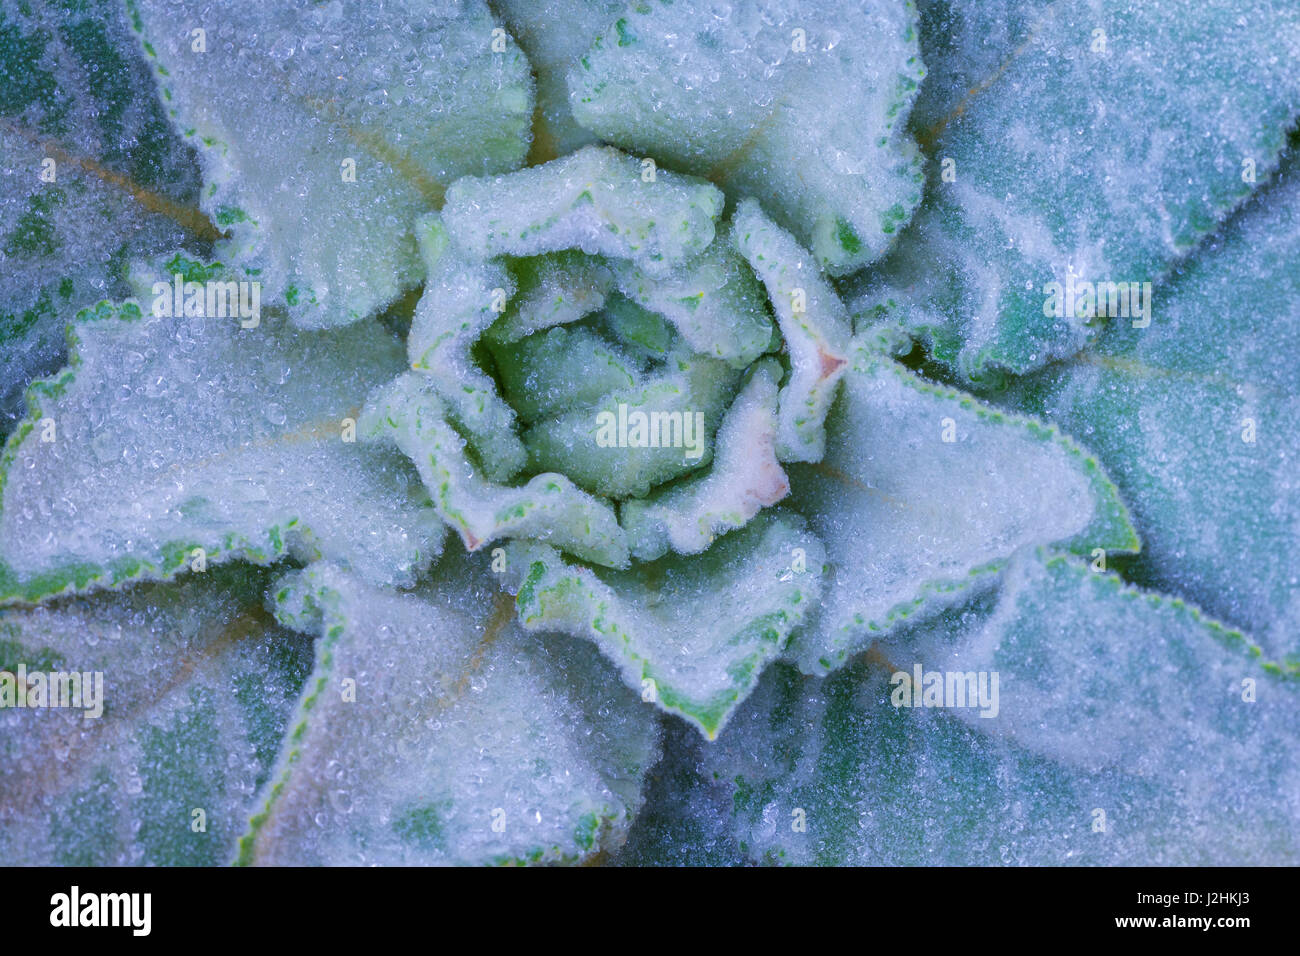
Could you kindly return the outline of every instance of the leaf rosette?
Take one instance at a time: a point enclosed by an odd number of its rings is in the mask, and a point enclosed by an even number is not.
[[[566,157],[513,173],[459,180],[448,189],[447,205],[416,228],[429,276],[407,338],[409,370],[373,392],[359,420],[366,441],[396,446],[412,460],[440,517],[471,551],[493,553],[527,630],[567,632],[594,641],[642,696],[714,738],[772,660],[789,654],[814,673],[828,670],[908,618],[924,616],[996,576],[1011,553],[1028,543],[1132,549],[1137,545],[1123,505],[1094,460],[1048,426],[983,409],[967,396],[930,387],[889,354],[897,341],[853,326],[846,308],[814,256],[749,198],[724,217],[725,196],[712,184],[604,146],[587,146]],[[929,522],[942,560],[900,536],[917,520]],[[1000,460],[1002,474],[981,477],[981,458]],[[872,426],[883,433],[859,455]],[[1024,493],[1035,474],[1045,491]],[[963,514],[961,500],[978,501],[977,509]],[[894,448],[889,463],[872,452]]]
[[[1073,86],[1042,65],[1119,4],[1000,4],[990,13],[952,2],[805,3],[400,3],[347,19],[337,3],[239,4],[259,43],[217,35],[208,59],[160,0],[133,0],[110,34],[138,34],[131,78],[152,77],[172,134],[199,152],[204,240],[170,256],[170,231],[144,237],[113,284],[136,283],[137,299],[97,303],[105,249],[86,254],[87,278],[68,284],[68,367],[35,383],[0,459],[0,668],[110,670],[104,721],[5,709],[0,847],[22,862],[456,864],[687,860],[699,849],[765,862],[982,862],[1294,860],[1294,750],[1294,569],[1281,531],[1259,546],[1251,513],[1264,498],[1291,528],[1295,496],[1286,454],[1230,436],[1233,418],[1291,437],[1295,363],[1206,330],[1231,310],[1245,250],[1255,249],[1273,282],[1250,299],[1270,343],[1294,326],[1296,176],[1281,147],[1296,95],[1280,51],[1295,31],[1239,21],[1190,111],[1162,98],[1154,120],[1171,143],[1169,216],[1092,250],[1084,212],[1035,225],[1075,167],[1044,169],[1038,144],[1073,122]],[[1147,176],[1109,174],[1144,120],[1129,107],[1173,59],[1188,77],[1205,66],[1179,54],[1183,27],[1152,29],[1173,0],[1115,23],[1116,62],[1069,59],[1100,112],[1126,117],[1087,172],[1120,231]],[[1199,258],[1174,282],[1163,327],[1039,322],[1015,283],[1076,260],[1165,280],[1185,253]],[[983,714],[889,707],[885,675],[907,668],[1002,675],[1005,699]],[[152,281],[265,284],[261,321],[146,308]],[[1243,49],[1265,64],[1250,123],[1211,109]],[[2,138],[58,104],[33,86],[3,110]],[[1221,176],[1239,152],[1257,153],[1271,191]],[[57,50],[26,13],[14,37],[49,67]],[[951,384],[988,385],[993,369],[1019,378],[997,406]],[[938,148],[953,153],[961,180],[921,183]],[[1248,802],[1254,817],[1205,838],[1224,805]],[[42,312],[40,340],[11,337],[46,357],[51,317]],[[1241,206],[1216,248],[1191,248]],[[1116,27],[1153,33],[1142,56]],[[69,754],[66,771],[42,761],[50,745]],[[1021,114],[1029,79],[1043,108]],[[1178,415],[1143,415],[1132,395]],[[1212,621],[1182,596],[1252,631]],[[1213,156],[1191,148],[1219,129]],[[211,828],[191,839],[196,805]]]

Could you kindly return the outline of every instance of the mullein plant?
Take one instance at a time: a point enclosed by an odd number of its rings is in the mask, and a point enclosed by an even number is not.
[[[1300,8],[1283,0],[858,0],[388,0],[384,2],[0,2],[0,401],[9,435],[0,460],[0,860],[10,864],[965,863],[1195,864],[1300,862],[1300,172],[1287,144],[1300,110]]]

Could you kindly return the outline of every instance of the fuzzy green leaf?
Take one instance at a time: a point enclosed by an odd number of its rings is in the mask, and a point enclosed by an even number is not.
[[[524,439],[533,468],[564,473],[593,493],[616,499],[646,495],[655,486],[698,469],[711,461],[715,433],[741,375],[723,361],[679,350],[669,355],[662,369],[642,376],[634,386],[606,393],[599,402],[537,422],[525,432]]]
[[[668,321],[695,352],[725,361],[737,368],[744,368],[773,347],[775,330],[768,315],[762,288],[746,264],[724,237],[720,237],[701,254],[667,276],[655,277],[628,261],[614,263],[618,287],[624,296]]]
[[[1271,655],[1300,661],[1300,572],[1296,558],[1296,529],[1300,527],[1300,239],[1300,167],[1293,160],[1279,183],[1261,193],[1212,245],[1199,252],[1164,290],[1149,328],[1119,322],[1075,360],[1021,384],[1008,394],[1089,442],[1130,503],[1146,552],[1133,571],[1143,582],[1182,595],[1249,632]]]
[[[702,556],[638,565],[626,572],[599,572],[563,562],[552,549],[531,545],[511,546],[506,555],[523,627],[540,632],[558,631],[591,639],[618,665],[626,682],[646,700],[686,719],[712,740],[741,701],[750,693],[769,661],[780,653],[790,634],[813,611],[820,596],[825,565],[824,548],[795,515],[768,515],[721,539]]]
[[[553,473],[538,474],[520,488],[496,484],[483,477],[465,452],[466,442],[451,425],[446,410],[421,373],[404,374],[371,396],[358,427],[366,440],[395,443],[415,464],[441,518],[459,534],[467,551],[476,551],[499,539],[522,537],[544,540],[579,557],[609,566],[622,567],[629,561],[625,535],[608,503],[579,489],[565,476]]]
[[[652,179],[643,178],[643,166],[634,158],[609,147],[590,146],[544,165],[496,177],[468,177],[458,180],[448,192],[442,216],[452,239],[462,250],[483,259],[502,255],[529,256],[575,248],[587,253],[628,259],[651,275],[664,276],[681,263],[705,249],[714,240],[714,222],[723,210],[723,196],[714,186],[692,177],[661,171]]]
[[[24,388],[34,377],[56,371],[65,357],[65,317],[104,298],[130,294],[124,280],[129,258],[161,254],[185,242],[200,244],[216,238],[216,230],[198,209],[199,172],[192,152],[170,128],[122,8],[115,0],[90,0],[79,4],[5,3],[0,8],[0,269],[0,435],[19,414]]]
[[[287,577],[276,589],[277,614],[286,624],[318,635],[316,664],[261,807],[242,843],[240,863],[273,865],[502,864],[585,861],[619,847],[639,806],[642,776],[658,757],[658,730],[654,721],[589,646],[563,638],[539,639],[522,631],[484,562],[456,558],[431,582],[408,594],[374,589],[331,565],[315,565]]]
[[[1123,503],[1096,461],[1052,427],[985,406],[967,395],[929,383],[887,357],[864,347],[857,353],[828,425],[827,455],[819,465],[790,465],[792,500],[827,544],[832,570],[825,605],[816,627],[798,635],[791,648],[804,671],[823,674],[910,618],[921,618],[961,597],[971,587],[989,582],[1013,552],[1027,545],[1055,543],[1079,550],[1135,551],[1138,544]]]
[[[401,368],[401,347],[373,320],[336,331],[301,333],[272,315],[245,329],[238,318],[179,319],[145,314],[130,300],[84,312],[71,328],[71,364],[61,375],[34,383],[28,395],[29,417],[12,433],[0,459],[0,603],[9,598],[28,599],[142,578],[163,580],[190,568],[239,559],[267,565],[287,555],[343,561],[371,580],[409,584],[439,551],[444,532],[410,466],[396,454],[349,441],[365,393]]]
[[[761,196],[774,217],[814,253],[819,264],[834,274],[849,273],[883,254],[920,199],[923,178],[920,155],[904,123],[924,73],[917,44],[915,7],[901,0],[832,4],[795,0],[769,6],[750,2],[712,6],[693,0],[636,1],[598,38],[570,75],[571,106],[579,122],[609,142],[712,179],[737,196]]]
[[[268,778],[295,702],[311,665],[311,641],[280,629],[262,607],[265,572],[223,567],[167,584],[144,584],[116,594],[65,600],[34,609],[0,609],[0,705],[0,855],[7,865],[224,865],[232,861],[257,789]],[[31,707],[36,685],[73,687],[48,675],[80,674],[81,707]],[[23,709],[7,696],[21,665],[29,684]],[[85,707],[95,697],[101,713]]]
[[[765,862],[863,864],[1121,864],[1139,860],[1154,865],[1293,864],[1300,858],[1294,793],[1298,693],[1295,680],[1270,673],[1241,638],[1186,605],[1127,587],[1112,575],[1094,573],[1075,559],[1029,553],[1015,562],[999,598],[901,635],[884,653],[867,656],[826,679],[804,678],[792,670],[774,667],[716,744],[701,752],[701,773],[729,793],[733,834],[752,858]],[[916,661],[926,673],[1000,675],[998,714],[986,719],[973,707],[937,706],[903,696],[903,676],[912,677]]]
[[[423,273],[411,228],[420,214],[439,207],[447,186],[460,175],[498,173],[521,164],[528,146],[533,96],[528,64],[515,43],[493,50],[496,22],[482,0],[433,6],[414,0],[347,12],[340,6],[301,0],[272,4],[243,0],[215,11],[196,0],[129,0],[132,18],[173,122],[200,152],[204,173],[203,208],[231,237],[217,247],[218,256],[259,276],[266,285],[266,302],[288,307],[295,323],[310,329],[341,325],[367,317],[419,283]],[[241,24],[227,35],[225,23]]]
[[[785,461],[820,461],[825,449],[824,421],[836,394],[836,387],[847,366],[851,326],[844,306],[834,289],[794,238],[770,220],[757,203],[749,199],[738,206],[731,228],[732,242],[764,281],[790,356],[791,374],[780,396],[780,429],[777,441],[778,455]]]
[[[523,48],[534,71],[537,90],[537,103],[533,121],[534,142],[529,157],[530,163],[541,162],[570,153],[597,140],[596,136],[577,123],[570,107],[567,74],[587,50],[593,37],[613,23],[626,0],[552,0],[543,4],[533,0],[495,0],[492,5]]]
[[[629,537],[632,554],[639,560],[654,560],[670,550],[693,555],[708,549],[718,535],[743,526],[764,508],[775,504],[787,495],[791,487],[776,455],[778,424],[776,409],[779,367],[770,359],[756,367],[750,380],[728,410],[718,430],[716,454],[707,475],[685,479],[642,500],[633,499],[622,503],[620,520]]]
[[[500,310],[517,288],[502,262],[480,262],[461,254],[449,241],[445,225],[437,215],[431,215],[418,221],[416,231],[429,274],[426,288],[418,304],[406,342],[411,367],[423,373],[446,405],[448,414],[465,433],[489,479],[500,482],[509,480],[526,464],[526,452],[515,430],[515,412],[497,392],[496,384],[476,363],[471,350],[482,334],[500,317]]]
[[[1300,7],[1261,0],[1223,6],[1192,0],[1073,0],[988,3],[984,0],[947,0],[926,16],[926,25],[940,32],[924,40],[938,88],[971,91],[920,134],[933,159],[931,194],[891,255],[851,302],[858,314],[879,309],[927,341],[934,356],[971,381],[993,381],[1006,370],[1020,374],[1080,351],[1103,326],[1151,316],[1155,286],[1276,169],[1287,131],[1300,115],[1300,74],[1293,67],[1300,43]],[[1110,285],[1090,303],[1084,283]],[[972,83],[971,74],[992,67],[987,75]],[[995,58],[989,45],[1007,44]]]

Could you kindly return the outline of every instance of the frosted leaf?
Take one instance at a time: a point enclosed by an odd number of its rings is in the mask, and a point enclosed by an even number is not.
[[[0,670],[14,676],[24,666],[30,705],[35,686],[59,687],[63,707],[19,708],[11,697],[0,710],[0,852],[7,865],[225,865],[232,860],[257,790],[269,775],[294,704],[311,665],[311,641],[278,628],[263,608],[264,573],[234,566],[217,568],[164,585],[145,583],[111,595],[63,600],[37,608],[0,610]],[[0,697],[14,692],[13,677],[0,678]],[[51,676],[78,674],[76,685]]]
[[[459,179],[448,191],[442,215],[453,241],[465,251],[483,259],[502,255],[529,256],[566,249],[578,249],[586,253],[629,259],[649,274],[663,277],[679,264],[704,250],[714,239],[716,217],[722,212],[723,196],[715,187],[696,178],[659,170],[652,181],[644,180],[640,161],[609,147],[589,146],[561,159],[503,176]]]
[[[614,282],[613,275],[604,259],[569,250],[558,253],[510,260],[507,265],[518,291],[511,297],[504,314],[484,333],[491,342],[512,343],[540,330],[577,321],[601,309]]]
[[[570,74],[571,103],[576,119],[611,144],[645,153],[723,185],[733,195],[763,196],[766,207],[833,275],[851,272],[881,255],[921,198],[923,175],[920,153],[904,127],[924,71],[917,43],[915,7],[901,0],[832,4],[793,0],[774,6],[747,0],[706,9],[706,3],[652,0],[630,4]]]
[[[1121,0],[1009,4],[1006,25],[989,34],[984,0],[952,0],[934,24],[971,21],[972,29],[922,39],[940,49],[932,78],[945,87],[990,64],[987,43],[1008,43],[999,63],[960,104],[920,135],[939,167],[931,175],[932,193],[891,254],[850,301],[856,313],[879,308],[928,342],[932,355],[972,381],[994,379],[1005,369],[1019,374],[1080,351],[1104,326],[1162,313],[1158,282],[1275,169],[1289,129],[1300,114],[1300,8],[1259,0],[1224,7],[1193,0],[1155,0],[1137,5]]]
[[[636,565],[627,572],[596,571],[564,562],[554,550],[533,545],[511,546],[506,556],[522,625],[530,630],[563,632],[593,640],[620,669],[626,682],[647,700],[684,718],[712,740],[735,708],[751,692],[766,665],[781,652],[792,630],[800,625],[819,600],[826,552],[797,516],[772,513],[759,518],[744,529],[725,536],[702,556]]]
[[[497,0],[491,5],[523,48],[534,71],[537,89],[537,105],[533,120],[534,141],[529,156],[529,163],[542,162],[572,152],[597,140],[592,133],[578,125],[570,109],[566,74],[587,50],[593,39],[614,21],[625,5],[625,0],[551,0],[543,4],[535,0]]]
[[[494,350],[496,365],[505,392],[521,420],[526,423],[595,403],[609,392],[633,386],[640,378],[640,364],[590,329],[580,327],[574,329],[554,328],[530,337],[513,346]]]
[[[449,243],[446,228],[436,214],[421,219],[415,228],[428,272],[425,290],[418,304],[406,342],[411,367],[423,373],[445,403],[452,420],[465,432],[487,476],[495,482],[509,481],[526,464],[526,452],[515,431],[515,413],[497,392],[496,384],[475,362],[470,350],[478,339],[500,316],[504,303],[515,291],[514,281],[500,262],[481,262],[468,259]]]
[[[751,863],[734,839],[729,814],[723,816],[730,800],[729,783],[704,779],[696,772],[701,752],[714,745],[682,721],[664,721],[663,758],[647,779],[644,805],[623,847],[610,861],[612,866],[745,866]]]
[[[774,505],[788,494],[791,487],[775,453],[777,388],[781,370],[773,360],[757,365],[752,377],[729,408],[718,430],[716,454],[707,475],[691,478],[641,500],[629,500],[621,506],[621,522],[629,538],[632,555],[639,560],[654,560],[670,550],[693,555],[709,548],[717,536],[743,526],[767,506]]]
[[[100,0],[71,6],[6,2],[0,8],[0,237],[0,435],[20,414],[23,388],[35,377],[58,370],[65,356],[64,328],[67,316],[106,297],[128,294],[121,268],[128,257],[159,255],[185,242],[215,239],[216,231],[198,209],[199,176],[192,152],[170,130],[124,13],[115,0]]]
[[[765,284],[790,356],[791,375],[780,396],[780,427],[777,443],[778,454],[783,461],[820,461],[825,451],[824,421],[835,397],[836,385],[847,367],[851,327],[843,303],[811,258],[788,233],[770,221],[756,202],[746,200],[737,208],[731,229],[732,241]]]
[[[1275,757],[1294,749],[1293,715],[1300,700],[1294,680],[1273,680],[1284,673],[1241,634],[1214,621],[1181,600],[1143,592],[1074,558],[1049,555],[1040,549],[1019,555],[1009,564],[996,605],[987,614],[969,614],[958,628],[921,628],[884,651],[893,660],[918,658],[929,670],[999,673],[999,703],[996,719],[983,719],[970,707],[954,712],[986,733],[1007,736],[1021,746],[1056,761],[1090,771],[1121,767],[1139,775],[1174,779],[1191,769],[1223,779],[1244,779],[1236,760],[1249,755],[1251,735],[1267,731]],[[1246,679],[1255,682],[1255,708],[1242,699]]]
[[[513,42],[493,52],[495,21],[482,0],[430,5],[416,0],[397,0],[382,10],[300,0],[268,4],[252,0],[213,4],[198,0],[132,0],[132,14],[174,124],[199,149],[204,171],[203,207],[230,236],[216,251],[226,261],[255,270],[266,286],[266,302],[287,306],[296,324],[312,328],[341,325],[366,317],[419,283],[423,274],[411,229],[418,215],[440,206],[447,184],[464,174],[490,174],[518,167],[527,151],[533,96],[527,61]],[[196,28],[205,30],[200,53]]]
[[[730,243],[720,236],[707,250],[665,277],[655,278],[626,260],[614,263],[618,286],[624,296],[669,321],[694,352],[723,360],[737,368],[744,368],[773,347],[775,331],[769,318],[762,288]]]
[[[435,581],[407,594],[371,588],[332,566],[316,565],[286,577],[276,589],[277,613],[286,624],[318,634],[316,665],[261,809],[241,845],[241,862],[273,865],[480,864],[575,862],[593,859],[620,846],[640,804],[641,779],[659,755],[656,722],[590,647],[567,638],[528,636],[514,620],[512,603],[479,561],[449,561]]]
[[[629,560],[626,538],[609,504],[579,489],[565,476],[553,473],[539,474],[518,488],[488,481],[466,454],[465,441],[448,422],[446,410],[421,373],[407,372],[371,396],[358,424],[359,432],[365,440],[395,443],[415,464],[441,518],[459,534],[467,550],[473,552],[499,539],[522,537],[545,541],[584,559],[610,566],[625,566]]]
[[[1013,565],[999,603],[985,601],[904,635],[883,653],[867,654],[825,680],[774,665],[716,743],[701,750],[700,777],[722,784],[718,802],[732,808],[734,837],[759,861],[797,863],[1012,865],[1293,865],[1300,857],[1295,681],[1268,672],[1237,636],[1178,602],[1136,590],[1067,558],[1030,557]],[[983,719],[972,707],[934,706],[903,695],[901,675],[914,676],[917,662],[906,648],[943,646],[950,641],[966,650],[956,656],[922,657],[924,673],[963,674],[978,666],[999,674],[997,717]]]
[[[989,584],[1011,554],[1026,545],[1056,543],[1081,550],[1136,551],[1138,543],[1119,495],[1096,461],[1058,431],[1035,420],[997,411],[963,394],[923,380],[889,358],[864,349],[858,353],[828,424],[827,455],[819,465],[791,464],[792,501],[827,546],[832,570],[819,623],[793,640],[790,648],[802,670],[824,674],[910,618],[921,618],[961,597],[972,587]]]
[[[1089,443],[1129,501],[1145,546],[1138,570],[1142,581],[1191,599],[1213,614],[1245,630],[1274,657],[1300,660],[1300,567],[1295,546],[1300,515],[1300,167],[1290,160],[1279,181],[1259,194],[1212,244],[1199,251],[1162,290],[1161,304],[1148,328],[1117,321],[1091,348],[1066,365],[1046,370],[1014,391],[1019,400]]]
[[[0,596],[37,600],[46,595],[143,578],[169,578],[188,568],[239,559],[267,565],[285,556],[338,559],[375,581],[408,584],[440,550],[443,531],[411,467],[397,454],[348,442],[347,431],[367,391],[402,368],[400,346],[376,322],[366,321],[344,330],[306,334],[269,315],[247,329],[238,318],[168,318],[145,314],[130,300],[83,312],[71,329],[71,365],[56,377],[34,383],[28,394],[29,417],[14,430],[0,460]],[[218,281],[227,277],[189,262],[183,274]]]
[[[523,434],[533,468],[563,472],[589,491],[612,499],[646,495],[652,487],[706,465],[712,458],[714,433],[734,393],[740,374],[723,361],[678,351],[669,356],[662,371],[644,374],[637,385],[606,394],[598,403],[537,422]]]
[[[619,294],[612,295],[600,317],[603,329],[630,354],[645,362],[664,360],[676,351],[681,351],[681,340],[673,328],[661,315],[644,308]]]
[[[913,130],[928,131],[941,126],[958,115],[966,102],[972,100],[982,87],[997,76],[1000,67],[1014,56],[1017,50],[1045,21],[1043,16],[1055,0],[986,0],[976,3],[965,0],[917,0],[921,53],[926,69],[926,79],[922,84],[909,118]]]

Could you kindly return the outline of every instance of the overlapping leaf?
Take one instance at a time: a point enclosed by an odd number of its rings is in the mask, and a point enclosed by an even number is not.
[[[792,641],[792,652],[805,672],[824,674],[911,617],[924,617],[991,579],[1013,553],[1026,545],[1054,543],[1083,550],[1134,551],[1138,544],[1119,494],[1093,458],[1049,425],[989,408],[967,395],[929,383],[885,355],[863,346],[856,354],[827,427],[827,456],[817,465],[789,465],[793,502],[827,544],[832,573],[819,623]]]
[[[921,198],[922,174],[920,155],[906,129],[906,118],[924,72],[917,43],[915,7],[904,0],[834,4],[808,2],[708,4],[691,0],[631,2],[570,73],[571,106],[578,121],[609,142],[714,180],[736,196],[758,196],[781,225],[794,232],[825,269],[836,274],[850,272],[882,255]]]
[[[233,567],[191,575],[176,583],[139,585],[121,593],[66,600],[33,609],[0,609],[0,695],[6,694],[5,681],[21,673],[29,683],[23,708],[10,698],[0,709],[0,854],[7,865],[223,865],[232,860],[258,788],[267,780],[295,702],[311,664],[311,641],[279,628],[261,606],[266,573]],[[37,684],[51,690],[43,702],[62,701],[63,707],[32,706]]]
[[[634,386],[609,392],[588,407],[575,408],[534,424],[523,435],[534,468],[562,472],[593,493],[616,499],[643,496],[662,483],[696,471],[711,461],[716,431],[741,375],[722,361],[682,350],[670,353],[661,369],[643,376]]]
[[[1276,167],[1300,105],[1300,15],[1271,0],[1226,10],[1185,1],[924,0],[920,45],[934,72],[907,127],[922,70],[912,4],[621,2],[499,6],[536,58],[538,135],[523,171],[534,101],[528,61],[481,1],[354,10],[306,1],[223,10],[190,0],[128,0],[166,114],[199,150],[223,266],[145,258],[133,274],[143,305],[102,303],[73,323],[70,368],[36,385],[0,469],[0,667],[104,672],[103,721],[60,709],[9,710],[0,674],[0,757],[0,855],[23,863],[445,864],[605,861],[629,841],[623,862],[1292,863],[1299,861],[1296,495],[1300,181],[1288,167],[1207,248],[1195,250]],[[25,371],[55,321],[159,238],[216,238],[184,202],[194,185],[121,47],[123,24],[0,1],[0,143],[13,155],[0,248],[32,301],[0,306]],[[932,378],[984,385],[1065,358],[1005,393],[1005,413]],[[264,314],[211,312],[241,282],[265,283]],[[1109,560],[1130,579],[1184,595],[1248,634],[1104,571]],[[916,222],[921,163],[912,130],[930,153],[930,193]],[[401,355],[408,306],[373,317],[424,280]],[[310,562],[277,578],[261,610],[269,562]],[[436,569],[445,523],[464,543]],[[71,180],[33,179],[47,154]]]
[[[621,504],[621,522],[628,535],[631,552],[638,560],[654,560],[670,550],[687,555],[705,551],[719,535],[743,526],[764,508],[776,504],[789,493],[790,485],[776,454],[778,423],[776,408],[779,368],[770,360],[755,367],[751,378],[728,410],[717,434],[717,453],[707,474],[683,480],[642,500],[631,499]]]
[[[701,556],[637,565],[625,572],[599,572],[566,563],[551,549],[524,544],[507,548],[508,572],[516,590],[521,622],[526,628],[543,632],[556,630],[591,639],[618,665],[626,681],[647,700],[689,721],[712,740],[741,701],[751,692],[769,661],[780,653],[790,635],[814,610],[821,593],[825,563],[823,546],[795,515],[770,514],[722,539]]]
[[[414,462],[441,518],[459,533],[467,551],[476,551],[497,539],[519,537],[542,539],[585,559],[616,568],[628,562],[626,538],[610,504],[578,488],[567,477],[554,473],[538,474],[520,487],[495,484],[483,477],[465,454],[465,441],[451,425],[445,409],[420,373],[407,373],[373,394],[359,424],[363,438],[380,443],[392,442]]]
[[[35,376],[55,371],[64,358],[66,316],[103,298],[126,294],[125,271],[130,257],[160,254],[188,241],[198,244],[215,239],[216,231],[198,210],[199,176],[192,152],[170,128],[123,11],[114,0],[61,5],[7,1],[0,5],[0,435],[19,417],[23,389]]]
[[[609,147],[588,146],[566,157],[508,175],[461,178],[451,187],[441,216],[453,241],[464,251],[482,259],[500,256],[531,256],[568,249],[627,259],[649,275],[662,277],[711,244],[724,197],[715,187],[694,177],[664,172],[648,178],[638,160]]]
[[[613,23],[625,5],[625,0],[553,0],[543,3],[532,0],[494,0],[492,6],[524,49],[536,79],[536,109],[533,119],[533,143],[529,156],[530,163],[543,162],[572,152],[596,141],[597,137],[573,119],[566,76],[590,46],[593,39]]]
[[[764,862],[885,864],[1123,864],[1294,863],[1300,854],[1297,842],[1296,681],[1270,673],[1239,635],[1203,617],[1187,605],[1138,591],[1071,558],[1028,554],[1011,569],[999,600],[948,614],[936,624],[900,636],[884,654],[867,656],[826,679],[809,678],[774,667],[717,742],[700,753],[702,781],[727,793],[732,837],[753,858]],[[944,675],[994,671],[1000,678],[998,714],[985,720],[975,708],[925,705],[926,696],[903,707],[898,674],[911,676],[915,662]],[[695,807],[653,810],[662,821],[702,815],[712,790],[702,783],[686,791]],[[693,850],[679,845],[663,855],[679,860]]]
[[[371,580],[409,584],[439,550],[444,532],[417,478],[400,455],[350,441],[365,393],[401,368],[401,346],[373,320],[330,332],[297,333],[279,316],[265,316],[252,328],[237,317],[177,319],[146,314],[131,300],[84,313],[74,325],[71,364],[61,375],[36,383],[29,392],[29,416],[10,437],[0,461],[0,598],[39,599],[46,595],[142,578],[169,578],[183,570],[241,558],[266,565],[289,553],[302,558],[328,557],[346,563]],[[228,277],[192,263],[180,267],[193,279]]]
[[[773,347],[774,330],[765,305],[762,287],[729,242],[720,237],[697,257],[665,277],[657,277],[629,262],[621,262],[616,266],[617,286],[626,297],[671,323],[687,344],[698,353],[725,361],[742,369]]]
[[[412,0],[354,10],[302,0],[272,4],[243,0],[236,4],[210,5],[201,1],[130,0],[131,13],[173,123],[199,149],[204,171],[203,208],[231,237],[217,249],[219,257],[252,271],[266,283],[267,302],[286,306],[298,325],[315,328],[343,325],[367,317],[424,277],[412,230],[417,215],[440,206],[447,185],[458,176],[516,168],[526,153],[533,98],[527,61],[479,0],[435,6]]]
[[[584,861],[619,847],[640,804],[641,777],[658,755],[658,729],[652,717],[587,646],[564,638],[525,635],[513,618],[511,604],[482,562],[468,563],[459,555],[431,582],[404,594],[373,589],[331,565],[315,565],[289,576],[275,590],[277,614],[284,623],[318,635],[316,669],[309,680],[270,787],[241,848],[241,862],[263,864],[501,864]]]
[[[756,202],[748,200],[740,204],[732,221],[731,241],[764,281],[790,356],[791,374],[781,393],[777,453],[785,461],[820,461],[825,449],[825,418],[835,397],[837,385],[848,364],[850,321],[838,294],[794,238],[770,220]]]
[[[495,382],[476,364],[470,350],[482,335],[500,316],[498,309],[516,288],[504,264],[463,255],[450,243],[445,225],[436,214],[421,219],[416,229],[429,277],[417,307],[406,342],[411,367],[420,371],[447,406],[448,413],[465,432],[487,475],[494,481],[507,481],[526,464],[526,452],[515,431],[515,414],[498,393]]]
[[[1211,245],[1198,253],[1162,291],[1150,327],[1137,329],[1123,322],[1106,331],[1095,347],[1019,386],[1009,393],[1083,439],[1095,450],[1129,501],[1146,548],[1136,572],[1148,583],[1189,598],[1221,618],[1243,628],[1275,657],[1300,659],[1300,568],[1296,544],[1300,511],[1300,169],[1293,160],[1276,186],[1263,191]]]
[[[926,340],[933,355],[970,380],[990,380],[1005,371],[1024,372],[1079,351],[1105,325],[1150,319],[1150,290],[1275,170],[1288,128],[1300,113],[1300,76],[1292,67],[1300,53],[1300,12],[1291,4],[1262,0],[1226,6],[1188,0],[1130,3],[1126,0],[984,3],[955,0],[932,4],[925,23],[943,31],[928,40],[934,82],[942,90],[969,89],[964,99],[939,93],[927,110],[931,194],[895,249],[852,303],[859,312],[883,306],[889,315]],[[991,62],[990,44],[1005,41],[995,69],[976,81]]]

